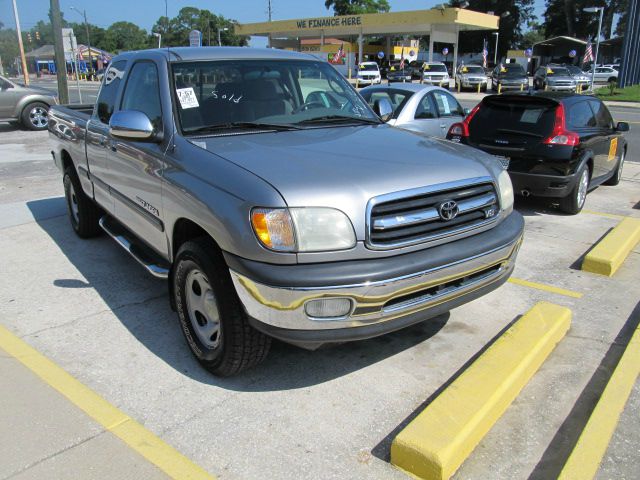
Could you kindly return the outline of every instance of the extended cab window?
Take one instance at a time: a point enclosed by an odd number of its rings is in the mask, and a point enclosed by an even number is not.
[[[568,118],[568,123],[570,128],[579,128],[596,127],[596,119],[592,110],[587,101],[582,101],[570,107]]]
[[[118,61],[110,65],[104,76],[104,82],[100,91],[96,104],[96,115],[103,124],[108,124],[115,107],[115,103],[121,81],[124,75],[124,71],[126,66],[126,61]]]
[[[159,91],[159,78],[157,68],[154,62],[137,62],[132,68],[129,74],[122,100],[121,106],[120,110],[136,110],[145,113],[151,121],[156,131],[162,131],[162,113],[160,96]]]

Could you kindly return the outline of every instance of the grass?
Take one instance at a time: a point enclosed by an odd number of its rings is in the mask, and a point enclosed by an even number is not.
[[[622,89],[618,88],[615,88],[612,95],[608,86],[606,87],[599,88],[596,90],[596,94],[601,100],[605,101],[609,100],[613,101],[617,101],[640,102],[640,85],[633,85]]]

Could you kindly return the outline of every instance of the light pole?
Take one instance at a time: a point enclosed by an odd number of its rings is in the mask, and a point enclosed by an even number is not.
[[[494,68],[497,64],[497,54],[498,48],[499,32],[493,32],[492,34],[496,36],[495,50],[494,53]]]
[[[16,4],[16,0],[13,0],[13,8],[18,39],[19,50],[20,54],[22,67],[24,78],[24,84],[29,87],[29,76],[24,49],[20,24],[17,7]]]
[[[218,45],[221,46],[221,31],[227,31],[230,29],[225,27],[226,28],[218,28],[217,35],[218,33]]]
[[[591,90],[594,91],[595,83],[594,85],[595,71],[599,50],[600,39],[601,33],[601,28],[603,17],[604,7],[588,7],[583,9],[583,11],[589,13],[599,13],[599,19],[597,35],[595,55],[592,66],[591,81]]]
[[[91,45],[90,40],[89,27],[87,19],[86,10],[81,11],[75,7],[71,5],[70,9],[75,11],[79,14],[83,16],[84,20],[87,39],[88,55],[90,71],[91,73],[93,70],[93,65],[91,53]]]
[[[156,32],[152,32],[152,35],[158,38],[158,47],[160,50],[161,46],[161,39],[162,35],[161,34]]]

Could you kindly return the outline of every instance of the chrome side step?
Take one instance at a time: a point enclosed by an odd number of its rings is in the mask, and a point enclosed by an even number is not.
[[[111,237],[139,263],[150,273],[157,278],[167,279],[169,274],[169,265],[148,247],[142,244],[124,227],[114,220],[104,215],[99,221],[100,227]]]

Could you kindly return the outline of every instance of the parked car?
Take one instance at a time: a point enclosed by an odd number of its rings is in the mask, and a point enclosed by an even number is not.
[[[4,77],[0,76],[0,121],[5,122],[16,122],[31,130],[45,130],[47,127],[49,107],[58,103],[57,95],[45,89],[32,86],[27,87],[23,85],[9,80]]]
[[[576,91],[577,83],[575,79],[567,68],[559,65],[550,64],[548,65],[539,67],[536,71],[533,78],[533,86],[535,90],[541,89],[546,90]]]
[[[578,66],[572,65],[567,65],[566,67],[569,72],[574,79],[578,88],[579,87],[580,90],[584,90],[591,87],[591,79],[590,75],[582,71]]]
[[[477,91],[478,85],[480,85],[481,90],[486,92],[488,82],[488,78],[483,67],[479,65],[460,65],[456,71],[455,82],[456,88],[462,90],[466,88],[470,88]]]
[[[422,70],[422,83],[430,85],[437,85],[449,88],[450,77],[445,64],[441,62],[424,62]]]
[[[392,62],[389,66],[386,76],[389,83],[396,82],[412,82],[412,70],[408,63],[409,62]]]
[[[357,80],[358,84],[368,85],[377,84],[381,84],[381,76],[379,68],[377,62],[361,62],[358,68],[357,76]]]
[[[576,214],[582,209],[588,191],[601,184],[616,185],[620,182],[628,145],[622,133],[629,131],[629,125],[623,121],[615,125],[607,106],[598,98],[576,94],[553,92],[536,92],[529,94],[494,95],[486,97],[461,123],[453,124],[446,138],[472,146],[489,153],[506,157],[515,192],[523,196],[551,197],[559,201],[561,209],[567,213]]]
[[[352,341],[380,335],[434,317],[497,288],[511,275],[522,237],[523,219],[513,208],[513,193],[508,174],[494,157],[474,149],[390,127],[382,121],[392,114],[391,104],[381,98],[373,111],[346,79],[329,64],[301,53],[267,49],[187,47],[122,53],[112,60],[93,111],[57,105],[51,109],[49,128],[55,162],[62,173],[71,226],[80,237],[90,237],[103,228],[152,274],[167,279],[171,301],[191,352],[205,368],[217,375],[233,375],[260,362],[268,354],[271,336],[312,350],[326,343]]]
[[[453,95],[443,88],[412,83],[406,83],[390,86],[384,85],[367,87],[359,92],[372,108],[382,99],[388,100],[393,106],[393,113],[387,123],[392,126],[433,136],[445,138],[451,124],[464,120],[465,112]]]
[[[617,82],[619,72],[611,67],[603,66],[599,67],[595,67],[594,82],[607,83],[613,82]],[[591,72],[585,72],[586,74],[591,75]]]
[[[497,91],[500,86],[501,90],[515,89],[519,90],[528,89],[529,84],[528,77],[523,67],[516,63],[511,63],[507,64],[499,64],[492,71],[490,79],[490,85],[491,89]]]

